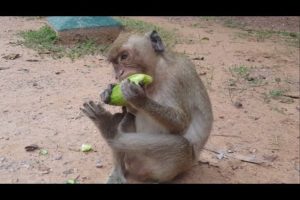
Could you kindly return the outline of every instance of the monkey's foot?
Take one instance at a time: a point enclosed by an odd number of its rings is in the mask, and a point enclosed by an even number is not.
[[[113,175],[110,175],[107,181],[107,184],[124,184],[128,182],[126,180],[125,177],[121,176],[116,176],[115,174],[111,174]]]

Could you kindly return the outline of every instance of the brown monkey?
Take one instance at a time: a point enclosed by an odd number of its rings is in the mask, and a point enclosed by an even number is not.
[[[121,87],[122,92],[129,105],[123,108],[123,113],[112,114],[106,111],[101,104],[96,104],[92,101],[83,104],[83,112],[94,122],[113,151],[115,165],[112,173],[109,178],[108,183],[126,183],[125,172],[138,180],[156,182],[168,182],[181,173],[189,169],[197,158],[201,149],[207,140],[211,130],[213,118],[211,104],[206,90],[197,73],[193,64],[183,56],[167,51],[160,37],[155,30],[142,36],[138,35],[121,35],[113,44],[108,55],[108,59],[114,66],[116,78],[120,81],[135,73],[144,73],[152,76],[154,81],[150,85],[142,86],[126,81],[122,82]],[[102,102],[108,103],[113,84],[109,86],[101,95]]]

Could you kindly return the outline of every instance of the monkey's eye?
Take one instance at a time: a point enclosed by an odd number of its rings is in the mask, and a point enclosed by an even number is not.
[[[120,58],[122,60],[123,60],[127,59],[128,55],[127,53],[123,53]]]

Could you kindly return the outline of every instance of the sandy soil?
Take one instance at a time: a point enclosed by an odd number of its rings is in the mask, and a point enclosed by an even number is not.
[[[258,41],[251,37],[243,38],[236,36],[243,30],[228,28],[214,21],[190,17],[135,17],[139,19],[157,24],[175,32],[179,38],[174,50],[186,53],[194,62],[198,72],[208,89],[214,112],[214,125],[212,134],[199,159],[199,163],[191,170],[174,181],[176,183],[299,183],[299,48],[287,44],[277,36],[263,41]],[[114,82],[113,70],[103,56],[88,56],[72,61],[68,58],[54,59],[47,55],[40,55],[31,49],[15,44],[20,38],[15,34],[22,30],[37,29],[46,23],[44,18],[0,17],[0,91],[1,95],[0,106],[0,183],[65,183],[67,179],[76,178],[81,183],[105,183],[112,166],[111,153],[95,127],[79,110],[83,102],[89,99],[98,100],[99,94],[109,83]],[[242,65],[252,69],[248,80],[235,78],[229,68]],[[288,90],[287,94],[294,97],[268,98],[264,95],[275,89]],[[39,151],[27,152],[24,147],[35,143],[48,151],[48,155],[39,155]],[[83,143],[89,143],[95,148],[93,152],[85,153],[77,151]],[[2,58],[12,53],[21,55],[13,60]],[[119,108],[107,106],[110,111],[117,112]],[[242,106],[235,106],[235,102],[240,102]],[[299,19],[293,23],[299,26]],[[254,84],[249,83],[254,80],[259,80]]]

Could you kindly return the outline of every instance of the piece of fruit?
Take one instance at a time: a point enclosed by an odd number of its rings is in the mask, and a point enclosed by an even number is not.
[[[122,106],[126,105],[126,101],[123,96],[120,85],[121,84],[116,84],[112,90],[111,97],[110,95],[110,100],[109,104],[111,105]],[[129,80],[134,83],[138,85],[138,84],[147,85],[151,83],[152,83],[153,80],[151,76],[144,74],[135,74],[128,77],[126,78]]]
[[[92,150],[92,146],[89,144],[82,144],[81,149],[82,152],[88,152]]]
[[[76,184],[76,180],[74,179],[70,179],[65,182],[68,184]]]
[[[39,153],[41,155],[48,155],[48,150],[44,149],[41,149]]]

